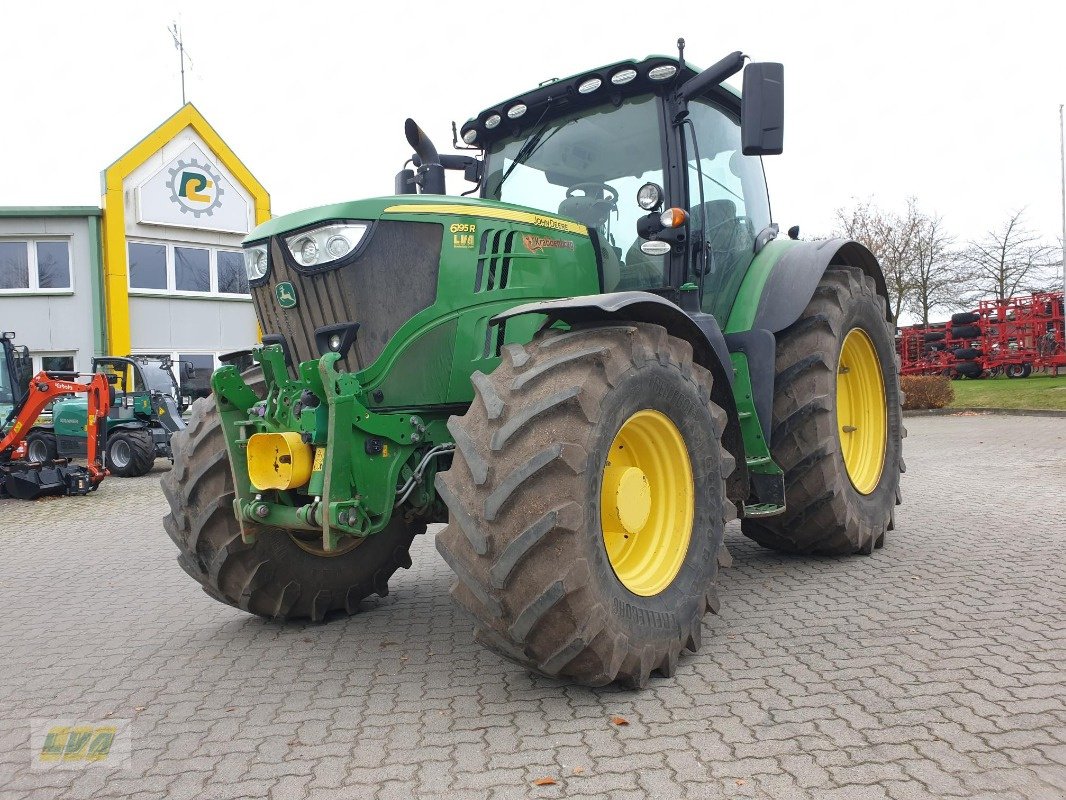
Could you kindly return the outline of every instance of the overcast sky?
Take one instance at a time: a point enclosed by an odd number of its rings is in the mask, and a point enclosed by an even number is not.
[[[1030,223],[1052,242],[1061,232],[1058,107],[1066,98],[1066,4],[1059,2],[770,2],[552,2],[432,3],[218,2],[142,2],[4,2],[0,8],[0,58],[3,160],[0,205],[98,204],[100,171],[180,106],[178,56],[166,27],[179,16],[192,62],[186,93],[270,192],[276,215],[327,202],[392,193],[392,178],[410,152],[403,136],[403,119],[412,115],[444,151],[450,140],[450,120],[463,121],[485,107],[550,79],[629,57],[673,53],[677,36],[687,38],[689,62],[704,67],[731,50],[786,64],[786,153],[766,159],[775,219],[785,227],[800,223],[806,236],[832,229],[835,208],[861,197],[896,208],[912,193],[962,239],[979,235],[1024,206]]]

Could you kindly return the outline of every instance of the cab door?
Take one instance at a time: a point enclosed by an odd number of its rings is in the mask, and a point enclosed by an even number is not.
[[[711,99],[690,100],[688,118],[683,125],[683,141],[690,230],[688,261],[689,280],[700,286],[700,305],[703,312],[713,314],[723,329],[746,272],[755,254],[756,236],[771,223],[769,203],[761,159],[757,156],[746,156],[742,154],[740,117]]]

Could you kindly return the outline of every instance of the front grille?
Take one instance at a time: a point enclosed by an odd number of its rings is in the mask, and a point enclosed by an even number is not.
[[[347,322],[360,323],[355,345],[343,364],[348,371],[359,371],[374,361],[400,325],[435,302],[443,232],[440,224],[394,221],[377,221],[368,233],[369,239],[356,259],[342,268],[303,275],[283,258],[281,237],[275,237],[271,244],[271,272],[268,280],[251,291],[264,334],[278,333],[286,337],[294,363],[319,358],[313,332],[323,326]],[[290,309],[281,309],[275,298],[274,287],[282,281],[290,281],[296,290],[297,306]]]

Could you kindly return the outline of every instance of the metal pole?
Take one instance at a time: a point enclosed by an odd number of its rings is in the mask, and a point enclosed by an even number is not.
[[[1064,297],[1064,302],[1066,302],[1066,132],[1064,132],[1063,113],[1064,104],[1060,104],[1059,112],[1060,118],[1060,154],[1063,222],[1062,233],[1062,270]]]
[[[182,95],[182,105],[186,105],[185,76],[184,63],[185,59],[183,46],[183,42],[180,35],[180,30],[179,28],[178,39],[181,77]],[[1060,117],[1061,115],[1061,107],[1060,109]]]

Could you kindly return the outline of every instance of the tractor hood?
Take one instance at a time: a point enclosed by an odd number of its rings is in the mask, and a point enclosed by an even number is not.
[[[520,222],[547,229],[584,235],[588,233],[585,226],[570,220],[525,207],[486,199],[440,195],[412,195],[408,194],[367,199],[327,205],[304,210],[272,219],[256,227],[244,241],[245,245],[260,242],[274,236],[304,229],[329,221],[346,220],[374,221],[379,220],[403,220],[431,222],[433,217],[446,217],[459,216]]]

